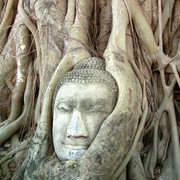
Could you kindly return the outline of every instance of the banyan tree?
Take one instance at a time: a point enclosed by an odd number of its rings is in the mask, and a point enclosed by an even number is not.
[[[117,179],[123,180],[139,179],[180,179],[180,146],[179,142],[180,132],[180,35],[180,0],[174,0],[34,0],[0,0],[0,167],[0,178],[5,179]],[[76,158],[61,160],[61,152],[53,137],[66,131],[66,126],[62,126],[60,131],[56,131],[56,126],[62,125],[67,120],[62,118],[56,123],[56,109],[64,114],[71,113],[67,107],[59,107],[57,98],[64,95],[83,96],[87,100],[83,108],[90,104],[91,92],[95,98],[104,91],[108,99],[112,98],[109,93],[112,89],[116,91],[113,107],[110,111],[99,108],[88,111],[90,119],[102,119],[102,123],[96,128],[95,135],[91,140],[86,150]],[[98,88],[88,85],[97,82],[102,84]],[[65,87],[64,83],[78,83],[72,86]],[[78,135],[86,139],[89,135]],[[68,89],[67,87],[77,87],[75,92],[73,88]],[[85,86],[88,86],[87,96]],[[76,120],[79,115],[74,115]],[[74,128],[73,122],[70,128]]]

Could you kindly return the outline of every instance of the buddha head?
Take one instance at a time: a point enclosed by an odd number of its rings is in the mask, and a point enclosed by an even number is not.
[[[106,118],[110,115],[114,108],[116,104],[117,96],[117,87],[115,82],[111,75],[105,70],[105,63],[101,59],[95,58],[89,58],[84,60],[75,66],[73,70],[65,74],[59,81],[56,87],[53,99],[53,127],[52,131],[53,137],[53,142],[56,154],[61,161],[80,158],[87,150],[95,138],[98,133],[101,126]]]

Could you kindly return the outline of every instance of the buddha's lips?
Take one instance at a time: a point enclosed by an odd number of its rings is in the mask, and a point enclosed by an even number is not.
[[[62,144],[68,147],[68,149],[71,148],[69,149],[80,150],[84,150],[88,149],[89,145],[85,144],[80,144],[70,143],[66,143],[63,141],[61,141]]]

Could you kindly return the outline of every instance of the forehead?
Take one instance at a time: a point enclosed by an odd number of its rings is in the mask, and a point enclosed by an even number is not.
[[[55,102],[58,100],[59,101],[62,99],[71,99],[71,98],[79,100],[83,99],[96,98],[109,99],[114,98],[114,97],[116,94],[116,92],[112,89],[106,85],[105,84],[97,83],[90,83],[86,84],[78,83],[67,83],[63,85],[59,90],[56,97]]]

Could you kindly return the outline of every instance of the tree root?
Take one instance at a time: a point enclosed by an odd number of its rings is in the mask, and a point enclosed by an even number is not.
[[[115,0],[112,2],[113,22],[112,22],[113,24],[111,34],[109,38],[109,41],[106,49],[104,53],[104,57],[105,56],[109,53],[107,52],[114,52],[118,53],[120,49],[121,52],[126,52],[126,34],[128,22],[128,15],[127,10],[123,1],[119,1]]]
[[[104,2],[106,1],[104,0],[101,1],[103,2],[98,1],[98,2],[100,5],[101,10],[100,19],[100,25],[99,36],[94,38],[97,38],[96,47],[101,57],[102,55],[103,57],[103,54],[107,46],[108,41],[110,34],[112,24],[111,19],[112,19],[112,15],[110,14],[112,14],[111,1]],[[96,26],[98,26],[97,23],[99,22],[95,22],[96,24]],[[99,32],[96,32],[96,36],[97,34]],[[95,16],[97,16],[96,14]],[[105,4],[106,3],[108,4]]]
[[[161,163],[159,164],[163,165],[163,163],[167,155],[167,151],[169,144],[170,137],[170,133],[168,121],[168,117],[166,112],[164,112],[161,119],[160,123],[160,127],[159,128],[162,133],[162,137],[160,139],[159,137],[158,148],[158,155],[157,159],[158,163]]]
[[[70,29],[70,28],[74,23],[76,11],[76,0],[68,0],[68,6],[67,13],[65,19],[65,26],[68,32]]]
[[[172,143],[170,143],[170,145],[168,149],[168,157],[165,161],[163,167],[161,171],[160,178],[159,176],[158,180],[167,179],[174,179],[175,177],[174,167],[172,166],[174,166],[173,157],[172,147]]]
[[[10,79],[12,76],[12,75],[16,68],[16,63],[17,65],[16,61],[15,54],[13,50],[14,48],[14,39],[13,39],[14,37],[15,27],[13,27],[9,35],[9,36],[8,40],[3,49],[2,53],[0,55],[0,70],[1,74],[0,79],[0,88],[4,87],[6,83],[6,80]]]
[[[149,25],[151,26],[152,22],[152,12],[151,14],[152,10],[152,0],[147,0],[145,1],[144,1],[140,4],[141,8],[143,11],[145,17]]]
[[[136,31],[140,40],[142,43],[146,48],[150,54],[154,61],[156,59],[157,47],[156,42],[155,42],[153,34],[150,26],[146,20],[140,6],[136,0],[125,0],[123,1],[127,2],[128,8],[131,14],[132,19],[135,25]]]
[[[0,126],[4,126],[0,128],[2,129],[3,128],[18,118],[21,113],[22,100],[24,93],[25,88],[27,79],[27,71],[29,64],[30,58],[28,54],[29,50],[29,42],[30,44],[29,37],[29,32],[25,26],[21,24],[18,25],[18,30],[15,34],[15,36],[17,39],[16,49],[16,53],[17,57],[16,56],[17,66],[17,71],[16,84],[14,89],[13,90],[11,108],[11,112],[9,118],[1,124],[0,125]]]
[[[173,99],[173,97],[171,97],[171,101],[169,103],[168,110],[167,110],[169,117],[170,124],[172,136],[172,143],[173,149],[173,153],[174,157],[173,155],[175,170],[176,178],[179,179],[180,179],[180,170],[179,172],[180,166],[180,148],[178,132],[176,119],[175,114]]]
[[[164,31],[169,18],[171,17],[169,16],[171,16],[175,1],[176,0],[171,0],[173,1],[166,1],[165,8],[164,6],[162,17],[162,34]],[[159,30],[159,26],[157,26],[157,27],[154,34],[155,40],[158,45],[159,39],[159,32],[160,32]]]
[[[18,5],[18,12],[20,15],[22,20],[27,27],[29,29],[33,36],[35,41],[37,55],[38,69],[40,71],[38,71],[40,79],[40,96],[42,90],[41,86],[43,82],[42,70],[41,67],[42,67],[41,60],[42,62],[41,54],[41,50],[39,42],[40,42],[38,31],[36,27],[32,22],[30,18],[25,11],[23,7],[23,0],[19,0]]]
[[[12,178],[11,177],[11,173],[9,169],[9,165],[13,160],[14,159],[10,159],[8,160],[4,163],[1,165],[1,169],[3,173],[6,177],[8,179]]]
[[[138,143],[140,137],[144,128],[144,127],[146,120],[148,109],[147,99],[146,94],[145,88],[145,84],[144,82],[143,93],[143,112],[140,122],[139,126],[137,131],[132,145],[125,158],[121,164],[118,168],[113,176],[114,179],[116,179],[120,176],[122,172],[125,168],[127,165],[127,164],[131,158],[134,151]]]
[[[146,180],[147,178],[142,162],[140,155],[141,148],[140,145],[141,147],[140,143],[138,143],[134,152],[133,153],[133,154],[128,166],[128,177],[133,180]]]
[[[11,81],[14,75],[15,75],[16,65],[16,61],[14,49],[15,49],[13,36],[14,38],[15,27],[13,26],[8,37],[8,39],[5,45],[1,54],[0,55],[0,95],[1,93],[0,100],[1,103],[0,108],[0,112],[2,120],[2,121],[6,120],[9,115],[10,109],[10,102],[8,98],[9,94],[9,88],[8,84],[12,84]],[[11,89],[10,92],[12,92]]]
[[[49,155],[51,155],[51,107],[53,94],[57,83],[64,73],[72,69],[77,63],[86,58],[90,57],[93,53],[98,56],[96,52],[96,48],[103,51],[107,43],[107,39],[110,38],[104,54],[106,62],[106,70],[111,73],[117,82],[119,87],[122,81],[124,76],[117,72],[118,67],[125,69],[125,77],[131,77],[136,75],[139,81],[132,82],[135,91],[140,90],[136,96],[137,102],[137,115],[141,116],[141,112],[139,104],[141,100],[141,89],[143,89],[143,100],[142,107],[143,113],[139,125],[136,130],[135,138],[126,156],[122,161],[115,162],[113,165],[113,179],[121,178],[125,172],[127,164],[132,156],[130,165],[132,170],[132,162],[138,166],[138,172],[133,171],[134,176],[144,178],[156,178],[155,173],[158,164],[165,165],[162,173],[166,171],[161,177],[166,177],[167,172],[167,168],[173,168],[174,164],[177,178],[180,178],[179,169],[180,169],[179,142],[178,128],[175,113],[173,101],[173,90],[176,84],[180,87],[179,67],[180,63],[178,61],[179,55],[173,58],[169,58],[163,54],[163,43],[162,33],[170,27],[171,23],[166,27],[167,21],[171,18],[175,0],[171,2],[163,0],[164,10],[161,18],[161,11],[159,11],[159,27],[156,28],[155,35],[155,40],[151,29],[145,18],[137,0],[112,0],[113,18],[112,31],[109,38],[109,32],[111,17],[108,12],[104,17],[100,17],[99,24],[94,27],[95,37],[93,40],[99,40],[100,44],[95,48],[91,47],[92,43],[89,33],[90,17],[92,14],[92,1],[88,0],[67,0],[61,0],[64,16],[58,18],[63,19],[60,29],[63,35],[69,34],[67,38],[62,37],[61,41],[65,40],[65,48],[59,53],[61,56],[56,62],[61,59],[63,52],[64,55],[57,68],[48,86],[45,92],[42,92],[42,86],[46,80],[42,71],[46,70],[47,63],[41,64],[41,50],[43,55],[43,51],[40,46],[40,34],[26,13],[23,8],[23,0],[19,0],[18,10],[24,22],[34,36],[37,50],[37,58],[40,81],[40,89],[37,103],[36,104],[36,112],[35,119],[39,119],[38,126],[27,157],[20,169],[12,179],[18,179],[23,177],[25,171],[25,178],[33,177],[33,173],[30,174],[30,167],[36,171],[39,164]],[[149,56],[156,63],[159,70],[164,93],[162,93],[160,87],[154,87],[157,91],[152,103],[148,95],[149,85],[154,79],[150,65],[148,69],[151,75],[147,78],[143,62],[147,59],[147,54],[142,54],[145,48]],[[0,132],[0,145],[6,140],[1,141],[1,137],[4,139],[4,133],[11,134],[17,132],[22,125],[22,122],[29,118],[31,106],[24,100],[25,107],[22,115],[15,118],[13,123],[3,127],[4,131]],[[134,41],[134,50],[136,59],[129,60],[126,55],[128,45],[126,45],[127,37],[127,27],[131,17],[142,44],[139,45],[138,38]],[[85,162],[80,164],[82,172],[82,178],[91,173],[91,169],[96,168],[96,164],[90,164],[85,155]],[[107,2],[105,9],[101,9],[101,15],[106,11],[111,11],[110,1],[102,0],[101,2],[94,0],[95,5],[102,2]],[[14,155],[15,149],[0,161],[8,161],[8,158]],[[154,114],[153,118],[149,120],[148,113],[148,99],[150,102],[149,110]],[[117,104],[119,108],[121,104],[120,97],[122,96],[120,87],[118,100]],[[170,70],[171,75],[165,75],[165,69],[168,65]],[[166,155],[169,148],[172,148],[173,156]],[[150,17],[149,23],[153,22],[152,26],[156,27],[156,22]],[[144,3],[156,4],[155,0],[151,1],[149,0]],[[160,46],[159,52],[156,42],[159,42]],[[146,127],[143,133],[143,127],[147,121]],[[145,164],[141,164],[141,155]],[[43,103],[41,112],[41,101],[43,97]],[[169,173],[174,177],[173,170]],[[167,86],[167,80],[172,83]],[[138,89],[140,81],[142,88]],[[169,163],[164,163],[167,157]],[[27,88],[29,79],[26,85],[25,95]],[[159,9],[161,9],[161,3],[159,3]],[[94,8],[94,14],[96,14],[96,8]],[[138,144],[140,137],[142,142]],[[138,146],[144,146],[137,150]],[[133,156],[134,152],[139,154]],[[3,87],[5,81],[2,80]],[[120,150],[116,150],[118,155]],[[15,107],[19,109],[20,105]],[[92,156],[92,162],[95,162]],[[43,24],[39,24],[38,28]],[[59,48],[59,44],[55,46]],[[126,105],[126,101],[122,111]],[[31,166],[34,162],[35,166]],[[100,52],[101,57],[103,52]]]
[[[1,165],[2,164],[13,156],[20,151],[27,149],[28,149],[28,146],[31,141],[31,138],[30,138],[26,140],[25,140],[19,145],[14,149],[9,152],[2,158],[1,157],[0,164]]]
[[[19,118],[5,127],[0,131],[0,145],[2,144],[14,134],[21,128],[22,124],[24,121],[28,121],[31,114],[30,112],[31,112],[32,99],[31,94],[32,96],[32,83],[33,85],[32,65],[30,65],[28,79],[24,95],[24,102],[25,106],[22,114]]]
[[[5,43],[6,42],[6,38],[8,30],[14,18],[13,15],[14,17],[14,11],[13,9],[16,5],[16,0],[8,0],[6,10],[2,21],[0,27],[0,52],[1,53]]]
[[[3,9],[4,3],[3,1],[0,1],[0,14],[2,10]],[[1,20],[0,22],[1,24]]]
[[[28,155],[25,160],[24,160],[22,164],[18,170],[19,171],[16,171],[12,178],[12,180],[18,180],[23,179],[24,174],[28,161]]]
[[[180,78],[179,74],[177,70],[177,65],[173,62],[171,62],[170,65],[172,69],[175,76],[177,82],[179,86],[180,89]]]
[[[104,54],[104,56],[106,60],[106,70],[110,72],[111,74],[115,79],[118,85],[118,87],[121,87],[122,80],[120,76],[115,73],[113,68],[111,68],[111,64],[113,64],[113,61],[117,61],[119,59],[121,63],[125,63],[120,66],[124,67],[124,66],[128,69],[126,66],[129,64],[124,56],[125,53],[121,52],[126,52],[126,35],[128,20],[128,16],[126,8],[124,3],[122,0],[121,2],[114,0],[112,6],[114,9],[112,10],[113,14],[113,25],[107,48]],[[143,90],[144,88],[143,95],[144,93],[143,102],[143,116],[136,134],[135,139],[132,145],[130,150],[125,158],[121,164],[121,165],[117,164],[116,168],[118,167],[114,173],[113,178],[113,179],[117,179],[121,174],[125,168],[131,157],[133,152],[136,147],[138,141],[142,131],[144,127],[145,122],[148,108],[147,103],[145,91],[145,84],[143,80],[142,84],[144,85]],[[119,97],[120,95],[122,90],[119,90]],[[122,107],[126,107],[125,103]],[[131,71],[129,68],[129,75]],[[117,102],[117,107],[118,105],[122,108]],[[138,115],[140,115],[139,111],[138,110]],[[120,110],[123,112],[123,109]],[[117,56],[116,52],[118,52]],[[119,43],[122,42],[124,43]]]
[[[169,116],[169,120],[171,125],[171,131],[172,135],[173,147],[174,157],[176,157],[174,160],[177,179],[180,177],[178,170],[180,166],[179,161],[180,163],[179,151],[180,153],[179,145],[178,134],[176,121],[174,108],[172,92],[176,83],[176,79],[174,78],[169,86],[166,85],[164,70],[164,67],[162,70],[162,65],[165,61],[164,57],[165,57],[162,52],[162,37],[161,18],[161,9],[160,11],[161,4],[159,0],[159,25],[160,25],[159,29],[160,31],[159,36],[160,48],[159,59],[160,75],[163,89],[164,93],[164,97],[161,103],[161,104],[155,114],[154,118],[149,127],[146,131],[150,130],[152,126],[151,127],[152,123],[154,127],[154,132],[153,147],[149,152],[144,165],[148,175],[152,177],[154,177],[154,170],[156,165],[157,159],[157,145],[158,133],[157,133],[159,122],[161,118],[164,111],[167,111]]]
[[[152,179],[153,177],[154,179],[154,170],[156,166],[157,158],[157,153],[158,149],[157,151],[158,143],[158,135],[159,121],[156,121],[154,127],[153,142],[153,146],[151,150],[149,162],[148,169],[148,173]]]
[[[147,174],[153,178],[154,176],[154,171],[157,160],[157,141],[158,135],[157,133],[159,122],[160,121],[164,111],[168,111],[167,110],[168,107],[167,102],[170,102],[172,97],[171,98],[173,88],[174,88],[176,81],[174,80],[171,85],[172,86],[169,86],[163,99],[161,104],[158,109],[154,115],[154,117],[149,126],[145,131],[144,134],[146,134],[148,132],[154,127],[154,134],[153,143],[153,147],[149,152],[149,156],[146,156],[145,165],[143,166],[147,167],[146,170]],[[148,163],[148,165],[146,164]]]
[[[177,124],[175,114],[173,99],[173,95],[172,92],[176,83],[176,79],[174,78],[169,86],[167,86],[165,79],[164,69],[160,70],[160,72],[161,80],[164,92],[164,96],[167,98],[168,98],[166,102],[168,102],[167,106],[166,104],[166,109],[165,109],[168,113],[170,124],[172,136],[173,151],[174,157],[174,161],[176,178],[179,179],[180,179],[180,170],[179,172],[180,166],[180,147],[178,133]],[[159,13],[159,35],[160,53],[159,66],[161,67],[165,60],[162,54],[162,50],[163,45],[162,38],[162,24],[161,19],[162,21],[161,10],[161,0],[158,1]],[[177,78],[179,79],[179,75]],[[177,76],[176,74],[175,77]]]
[[[13,135],[11,139],[11,149],[15,148],[16,146],[20,144],[19,137],[18,133],[17,133]]]

